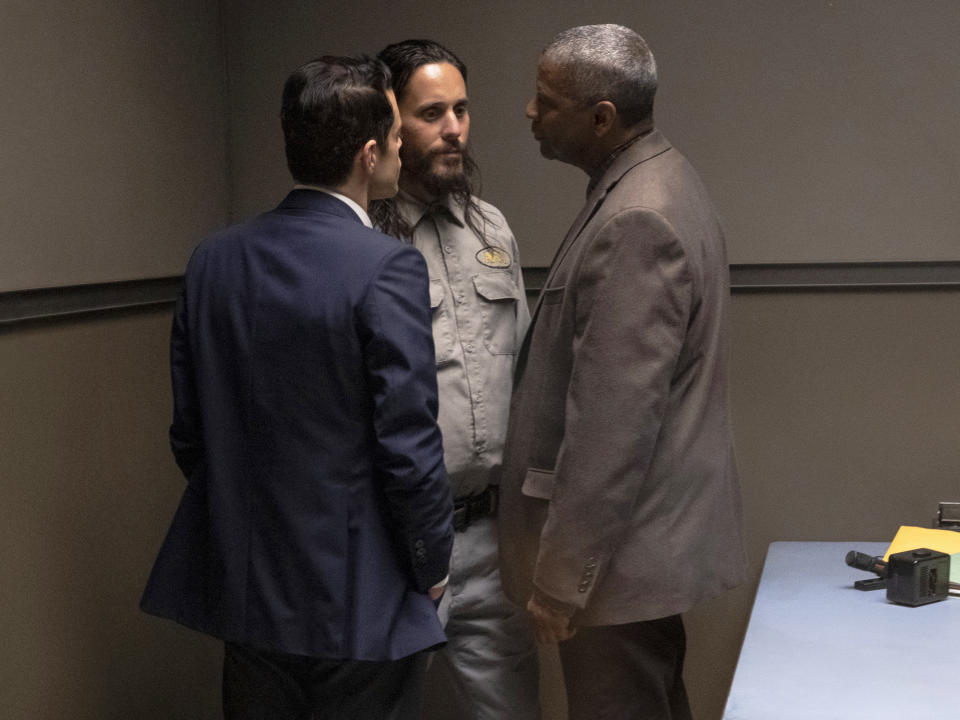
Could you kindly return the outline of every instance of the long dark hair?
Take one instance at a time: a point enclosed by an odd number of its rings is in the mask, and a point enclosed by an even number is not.
[[[457,68],[466,84],[468,67],[449,49],[433,40],[412,39],[388,45],[377,56],[390,70],[394,92],[399,103],[414,72],[423,65],[447,62]],[[479,168],[468,149],[464,147],[462,156],[463,166],[462,181],[446,188],[442,191],[463,208],[466,225],[486,244],[486,215],[475,197],[480,195],[482,184]],[[412,238],[413,229],[401,215],[395,198],[370,202],[369,213],[374,223],[384,232],[402,239]]]

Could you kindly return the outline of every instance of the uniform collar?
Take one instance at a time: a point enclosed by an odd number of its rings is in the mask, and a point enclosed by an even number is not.
[[[414,229],[426,216],[441,216],[462,228],[466,226],[463,208],[454,201],[451,196],[447,195],[427,203],[423,202],[401,189],[397,196],[399,210],[404,220]]]

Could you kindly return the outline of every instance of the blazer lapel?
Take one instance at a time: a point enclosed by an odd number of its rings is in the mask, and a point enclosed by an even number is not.
[[[543,287],[549,287],[563,259],[579,235],[596,213],[609,193],[626,173],[634,167],[670,149],[670,144],[658,130],[654,129],[631,147],[626,148],[613,162],[603,175],[587,198],[586,202],[556,251]],[[535,321],[543,299],[543,290],[540,291],[531,318],[531,326]]]

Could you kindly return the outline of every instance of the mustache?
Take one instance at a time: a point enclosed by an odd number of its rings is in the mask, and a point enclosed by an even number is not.
[[[433,156],[447,154],[455,152],[462,155],[464,152],[465,148],[464,144],[458,141],[454,141],[451,143],[447,143],[444,147],[430,150],[427,155]]]
[[[400,151],[400,159],[406,171],[418,175],[430,173],[436,160],[444,163],[452,156],[456,155],[464,162],[470,162],[470,151],[464,143],[457,141],[453,141],[441,147],[419,151],[413,147],[401,146]]]

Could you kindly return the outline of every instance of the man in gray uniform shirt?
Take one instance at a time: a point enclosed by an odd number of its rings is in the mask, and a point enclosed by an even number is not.
[[[515,359],[529,320],[516,242],[500,211],[471,194],[477,169],[466,148],[470,121],[465,83],[467,68],[450,50],[432,41],[410,40],[388,46],[378,56],[390,67],[402,121],[400,194],[372,209],[374,220],[385,231],[417,246],[428,264],[439,392],[439,422],[443,436],[445,462],[455,500],[454,523],[456,531],[447,592],[440,610],[442,617],[447,614],[448,647],[435,655],[432,681],[440,676],[453,683],[460,718],[520,719],[539,718],[537,654],[528,617],[504,597],[500,585],[496,519],[498,483]]]

